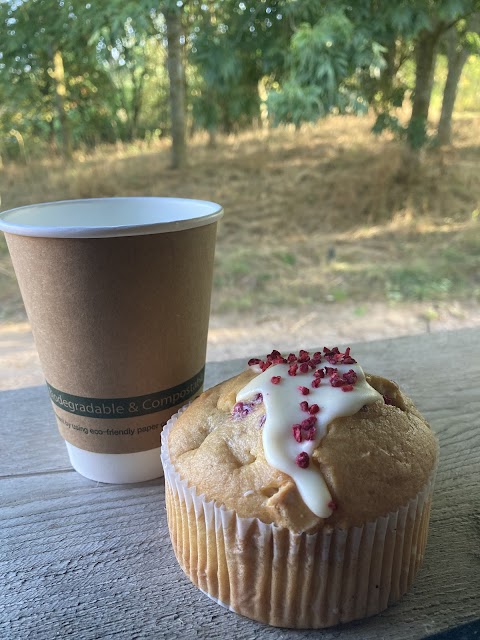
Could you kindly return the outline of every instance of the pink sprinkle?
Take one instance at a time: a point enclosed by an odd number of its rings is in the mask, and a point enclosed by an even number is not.
[[[342,362],[342,358],[343,358],[342,354],[333,354],[335,355],[327,356],[326,355],[327,360],[332,364],[334,365],[340,362]]]
[[[300,402],[300,407],[302,411],[307,412],[309,411],[309,406],[307,401],[304,401]]]
[[[337,504],[332,500],[326,505],[333,511],[335,511],[337,508]]]
[[[296,464],[301,468],[306,468],[309,466],[310,458],[309,460],[309,456],[306,452],[302,452],[297,455],[296,460]]]
[[[310,393],[310,389],[309,391],[308,387],[303,386],[299,386],[298,389],[301,393],[303,395],[307,395]]]
[[[356,362],[350,355],[350,347],[347,347],[343,356],[342,361],[345,364],[355,364]]]
[[[298,443],[301,443],[302,441],[301,425],[295,423],[292,427],[293,436]]]
[[[316,432],[316,428],[317,427],[313,426],[311,427],[305,431],[304,430],[305,439],[309,441],[314,441],[315,439]]]
[[[291,376],[296,376],[297,374],[298,364],[295,363],[291,365],[288,370],[288,374]]]
[[[252,405],[249,403],[237,402],[233,407],[232,414],[234,418],[238,418],[245,417],[250,413],[252,409]]]
[[[320,410],[320,408],[318,404],[314,404],[309,407],[309,413],[313,415],[319,412]]]
[[[344,380],[337,374],[339,373],[335,373],[330,376],[330,383],[332,387],[339,387],[344,385]]]
[[[327,360],[331,362],[331,361],[335,362],[337,354],[340,358],[343,354],[340,354],[338,347],[334,347],[333,349],[330,349],[324,346],[323,351],[324,355]]]
[[[311,384],[312,388],[318,388],[321,384],[321,379],[319,378],[314,378],[314,379]]]
[[[344,384],[341,388],[343,392],[348,392],[353,391],[354,387],[353,385],[349,384],[345,385]]]
[[[317,420],[316,416],[312,415],[307,418],[301,422],[301,425],[302,429],[306,429],[305,430],[310,428],[316,424]]]
[[[271,379],[272,384],[279,385],[281,381],[281,376],[273,376]]]
[[[353,384],[354,385],[357,381],[357,375],[353,369],[350,369],[349,371],[343,374],[343,377],[345,381],[349,384]]]
[[[252,358],[248,361],[248,365],[250,366],[258,364],[260,364],[261,360],[258,358]]]

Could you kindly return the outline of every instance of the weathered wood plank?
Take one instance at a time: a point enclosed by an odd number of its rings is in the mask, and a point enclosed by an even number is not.
[[[2,442],[0,450],[0,477],[26,473],[37,473],[70,469],[70,465],[65,445],[58,431],[46,388],[44,385],[0,392],[0,431]]]
[[[48,399],[20,404],[31,409],[8,414],[19,429],[35,424],[37,438],[30,438],[40,457],[14,445],[2,411],[11,399],[0,393],[1,474],[21,474],[0,479],[1,504],[0,569],[3,579],[0,589],[0,637],[10,640],[65,638],[85,639],[149,638],[153,639],[226,638],[251,639],[312,638],[415,639],[480,617],[480,368],[480,330],[466,331],[356,345],[355,354],[366,368],[397,380],[418,404],[440,437],[441,453],[426,561],[411,592],[399,603],[374,618],[319,633],[312,631],[296,632],[265,627],[224,610],[193,587],[179,569],[170,546],[165,517],[163,480],[131,486],[99,485],[69,471],[59,471],[62,454],[68,466],[64,446],[51,419],[48,425],[39,410],[51,412]],[[212,367],[208,386],[242,369],[242,361]],[[18,391],[20,400],[41,387]]]
[[[165,517],[163,481],[128,487],[98,485],[73,473],[60,473],[3,480],[2,532],[0,566],[4,581],[0,603],[0,637],[20,639],[32,637],[42,640],[53,638],[191,638],[313,638],[319,635],[313,632],[287,632],[262,626],[225,611],[194,588],[183,575],[174,558],[169,541]],[[433,512],[430,538],[425,564],[411,592],[398,604],[376,618],[322,633],[323,638],[416,638],[480,616],[479,510],[478,477],[471,474],[455,487],[451,486],[445,491],[446,476],[458,463],[448,455],[443,460]]]

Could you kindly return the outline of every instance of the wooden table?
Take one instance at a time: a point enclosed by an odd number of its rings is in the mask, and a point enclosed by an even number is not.
[[[309,638],[414,639],[457,627],[455,638],[478,638],[480,621],[480,328],[354,345],[353,352],[366,369],[396,380],[414,400],[440,438],[441,455],[426,559],[412,590],[399,603],[374,618],[323,631],[292,631],[267,627],[238,616],[213,603],[185,578],[172,553],[166,523],[163,480],[128,486],[103,485],[83,478],[70,468],[64,443],[58,434],[45,386],[34,386],[0,393],[1,580],[0,593],[0,637],[6,640],[33,638],[118,639],[163,638],[254,639]],[[207,366],[207,387],[242,370],[246,362],[237,360]]]

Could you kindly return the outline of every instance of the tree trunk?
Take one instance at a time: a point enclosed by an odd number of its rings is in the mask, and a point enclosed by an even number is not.
[[[216,124],[212,126],[208,127],[208,148],[211,149],[215,149],[217,146],[217,131]]]
[[[451,123],[457,92],[459,81],[464,67],[469,55],[469,50],[462,41],[465,35],[468,31],[478,32],[480,25],[480,13],[478,12],[470,16],[464,29],[463,33],[459,33],[455,25],[447,31],[445,39],[447,51],[448,67],[448,72],[443,95],[441,115],[438,127],[438,141],[440,145],[447,145],[451,143]]]
[[[451,143],[451,123],[455,101],[457,94],[458,84],[465,64],[469,54],[463,47],[458,48],[458,35],[454,26],[448,35],[447,46],[448,72],[443,94],[441,114],[438,127],[438,143],[441,145],[447,145]]]
[[[170,102],[172,145],[172,153],[171,162],[172,168],[183,168],[186,164],[186,129],[185,82],[181,37],[183,35],[181,17],[181,9],[164,9],[164,15],[167,28],[168,53],[167,64],[170,86]]]
[[[143,93],[146,71],[144,68],[138,77],[135,73],[135,69],[131,71],[131,81],[133,90],[132,95],[129,114],[129,133],[131,140],[135,140],[138,135],[138,124],[143,102]]]
[[[415,56],[416,66],[415,85],[411,117],[409,123],[407,133],[407,139],[410,147],[414,149],[418,149],[424,145],[427,137],[427,129],[428,115],[433,85],[434,73],[436,58],[436,49],[440,33],[438,29],[432,32],[428,31],[424,31],[419,34],[415,46]]]
[[[72,141],[70,125],[65,109],[66,85],[62,53],[58,49],[53,56],[53,76],[55,84],[56,101],[62,136],[62,144],[63,154],[66,159],[71,159],[72,155]]]

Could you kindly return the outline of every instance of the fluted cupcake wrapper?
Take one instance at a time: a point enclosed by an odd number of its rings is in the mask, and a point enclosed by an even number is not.
[[[295,628],[322,628],[372,615],[383,610],[408,590],[422,562],[427,539],[430,510],[435,472],[421,492],[404,507],[359,527],[344,528],[327,526],[315,533],[295,533],[272,524],[266,524],[258,519],[239,517],[235,512],[199,494],[182,479],[171,463],[168,450],[168,434],[182,410],[167,423],[162,435],[162,460],[165,477],[167,516],[173,548],[179,564],[191,581],[214,600],[235,612],[270,625]]]

